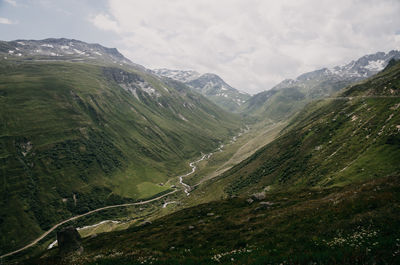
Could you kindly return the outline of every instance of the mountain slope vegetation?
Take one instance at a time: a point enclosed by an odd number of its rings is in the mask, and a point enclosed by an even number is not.
[[[115,232],[83,240],[85,251],[80,255],[72,255],[66,258],[60,257],[54,249],[46,257],[30,260],[35,264],[49,264],[68,261],[80,264],[111,264],[115,263],[136,264],[147,262],[154,264],[263,264],[268,263],[307,264],[311,263],[326,264],[397,264],[399,260],[399,191],[400,167],[399,163],[400,123],[400,63],[392,63],[383,72],[361,83],[347,87],[336,97],[318,101],[310,104],[295,117],[278,138],[247,159],[218,177],[201,184],[192,192],[188,200],[196,201],[210,191],[223,190],[220,195],[223,199],[188,208],[164,217],[146,226],[131,228],[125,231]]]
[[[264,187],[271,186],[290,188],[295,187],[318,186],[326,187],[333,186],[342,186],[355,181],[372,179],[399,173],[400,169],[398,162],[400,158],[399,148],[400,118],[399,114],[400,100],[400,65],[396,64],[365,82],[349,86],[336,97],[324,99],[310,104],[296,116],[286,128],[281,136],[273,142],[256,152],[256,154],[234,168],[223,177],[229,178],[228,185],[225,191],[231,194],[240,193]]]
[[[71,40],[61,39],[51,39],[40,41],[1,42],[2,52],[0,71],[0,170],[1,178],[0,248],[2,253],[13,250],[27,243],[56,223],[73,215],[103,206],[150,197],[170,190],[170,186],[161,184],[187,170],[187,161],[203,152],[214,150],[218,145],[239,130],[241,123],[237,116],[224,111],[201,95],[192,91],[182,83],[170,81],[166,82],[126,59],[115,50]],[[90,53],[110,53],[106,56],[92,57]],[[63,48],[68,41],[69,48]],[[61,54],[63,50],[72,51]]]

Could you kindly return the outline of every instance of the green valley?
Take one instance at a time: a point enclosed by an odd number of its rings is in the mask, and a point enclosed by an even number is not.
[[[0,68],[0,99],[1,191],[2,197],[0,223],[2,253],[13,250],[27,243],[57,222],[73,215],[103,206],[147,198],[172,189],[161,184],[187,170],[187,161],[198,156],[202,152],[214,150],[218,145],[236,133],[242,125],[239,117],[225,112],[202,96],[187,89],[183,84],[171,81],[167,83],[133,65],[127,64],[121,65],[106,61],[92,60],[71,62],[69,56],[63,60],[43,60],[43,56],[27,55],[20,58],[2,59]]]
[[[192,189],[189,197],[175,195],[170,198],[172,214],[155,213],[152,222],[139,226],[132,226],[125,230],[105,233],[83,240],[84,253],[60,256],[57,249],[45,252],[45,256],[31,259],[32,264],[50,264],[62,262],[73,262],[79,264],[140,264],[144,263],[161,264],[250,264],[281,263],[296,264],[300,263],[335,264],[396,264],[399,260],[399,185],[399,149],[400,63],[391,62],[384,71],[366,81],[349,86],[337,95],[310,103],[297,115],[287,123],[279,125],[284,128],[263,147],[243,161],[222,171],[220,175],[208,175],[218,169],[219,156],[225,162],[241,149],[227,146],[225,159],[223,152],[217,152],[199,164],[199,171],[195,174],[187,176],[186,183],[191,183]],[[243,133],[236,141],[250,142],[251,138],[258,139],[250,132]]]
[[[283,82],[272,89],[252,96],[242,95],[217,76],[197,76],[197,72],[162,69],[155,71],[130,62],[115,49],[68,39],[48,39],[40,41],[1,42],[0,50],[4,54],[0,68],[0,155],[1,189],[0,238],[2,261],[19,264],[394,264],[399,262],[400,148],[400,63],[394,59],[399,52],[366,56],[342,68],[317,70]],[[65,245],[54,245],[58,235],[76,229],[80,246],[72,251],[65,249]],[[388,63],[383,71],[368,70],[369,61],[364,58]],[[10,49],[20,52],[20,56],[10,57]],[[228,97],[218,95],[223,91],[233,93]],[[72,52],[54,56],[53,52],[60,53],[68,49]],[[213,83],[212,94],[204,93]]]

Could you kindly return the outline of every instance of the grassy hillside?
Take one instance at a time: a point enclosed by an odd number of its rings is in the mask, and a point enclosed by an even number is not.
[[[293,87],[288,88],[284,88],[277,90],[273,89],[268,91],[265,91],[255,95],[251,98],[243,105],[242,109],[242,113],[247,117],[252,117],[257,119],[255,120],[263,120],[282,121],[287,119],[292,116],[309,102],[312,101],[299,88]]]
[[[397,64],[378,75],[362,83],[348,87],[337,97],[318,101],[310,104],[294,118],[278,139],[258,151],[253,156],[236,166],[230,171],[223,175],[217,185],[224,186],[226,194],[239,194],[246,192],[261,191],[264,187],[273,188],[294,188],[312,186],[342,186],[355,181],[372,179],[400,172],[400,144],[400,117],[399,113],[400,103],[400,65]]]
[[[282,132],[281,136],[244,161],[218,177],[205,182],[192,191],[188,200],[193,202],[207,196],[207,192],[218,192],[217,196],[226,198],[188,208],[161,218],[146,226],[134,227],[127,230],[102,234],[94,238],[88,238],[83,241],[84,252],[80,254],[73,253],[69,256],[59,256],[57,248],[29,261],[33,264],[53,264],[73,262],[79,264],[249,264],[398,264],[400,255],[400,221],[398,209],[400,205],[400,164],[399,140],[400,124],[400,64],[395,64],[376,76],[362,83],[348,87],[338,97],[315,102],[307,106]]]
[[[341,89],[352,83],[355,80],[349,79],[347,80],[307,80],[299,86],[295,85],[286,87],[279,87],[256,94],[251,98],[242,106],[241,111],[245,116],[255,118],[258,120],[263,120],[267,119],[275,121],[282,121],[290,118],[309,103],[315,100],[327,97],[332,96]]]
[[[23,245],[59,221],[71,216],[103,205],[152,196],[170,188],[159,184],[187,170],[187,161],[203,152],[212,150],[238,130],[241,125],[237,117],[222,110],[199,94],[192,92],[180,83],[164,83],[153,75],[125,66],[121,68],[113,64],[55,61],[39,61],[34,58],[29,60],[19,59],[0,60],[0,193],[2,197],[0,204],[0,250],[5,253]]]
[[[82,254],[74,254],[66,257],[58,256],[58,249],[50,250],[42,259],[36,258],[24,263],[29,264],[174,264],[359,264],[395,264],[399,262],[400,226],[397,209],[400,205],[400,176],[394,176],[351,184],[344,188],[302,189],[295,192],[271,192],[263,199],[235,198],[204,204],[183,210],[162,218],[146,226],[134,227],[123,231],[101,234],[83,241],[84,250]]]
[[[289,87],[254,100],[255,104],[273,98],[275,103],[262,118],[278,138],[258,139],[265,134],[248,134],[256,136],[243,150],[236,150],[233,143],[223,151],[213,155],[215,159],[198,163],[199,171],[184,180],[193,186],[188,197],[182,192],[151,206],[156,213],[149,210],[130,229],[89,236],[83,240],[83,252],[65,256],[56,248],[23,263],[38,264],[313,264],[399,264],[400,247],[399,219],[400,193],[400,63],[392,62],[383,72],[363,82],[345,88],[335,97],[330,97],[310,103],[288,123],[276,123],[313,98],[310,91]],[[224,112],[198,94],[190,92],[184,84],[167,79],[163,81],[148,73],[114,65],[56,62],[15,62],[4,68],[5,75],[0,78],[0,99],[3,106],[1,132],[2,199],[0,222],[2,229],[2,249],[8,250],[7,240],[14,237],[13,248],[24,243],[24,236],[32,237],[58,220],[90,209],[96,206],[141,198],[168,190],[167,180],[185,170],[185,162],[202,152],[211,151],[240,125],[236,117]],[[250,148],[260,142],[270,142],[252,155]],[[249,155],[247,159],[232,167],[231,162]],[[177,209],[181,210],[157,219],[153,218]],[[161,207],[165,202],[174,203],[165,209]],[[29,93],[17,93],[27,86]],[[274,129],[285,126],[279,135]],[[223,172],[217,177],[212,171]]]

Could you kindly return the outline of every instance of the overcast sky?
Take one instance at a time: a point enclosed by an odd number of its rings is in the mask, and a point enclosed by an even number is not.
[[[191,69],[202,73],[209,72],[218,74],[230,84],[238,89],[252,93],[268,89],[286,78],[294,78],[302,73],[320,68],[343,64],[366,54],[395,49],[400,49],[400,0],[191,0],[0,0],[0,40],[27,39],[41,39],[51,37],[63,37],[98,43],[110,47],[116,47],[129,59],[150,68]]]

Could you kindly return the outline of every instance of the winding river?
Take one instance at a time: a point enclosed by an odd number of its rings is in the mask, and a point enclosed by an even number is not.
[[[11,252],[1,255],[0,259],[13,255],[29,248],[35,245],[53,231],[60,226],[66,223],[94,213],[108,209],[122,207],[126,207],[130,206],[147,204],[161,199],[178,191],[178,188],[170,192],[149,200],[123,204],[102,207],[85,213],[80,215],[75,216],[60,222],[51,228],[36,239],[27,245],[21,248]],[[209,158],[216,152],[221,151],[224,146],[222,143],[218,148],[217,147],[217,151],[205,154],[198,160],[189,163],[189,165],[192,169],[189,173],[179,176],[179,183],[181,184],[186,195],[190,196],[191,186],[183,182],[183,178],[187,177],[195,172],[197,168],[196,164],[204,160]],[[165,208],[168,204],[175,203],[175,202],[165,202],[162,207]],[[235,135],[232,139],[233,142],[237,140]],[[54,246],[55,242],[54,242],[49,245]],[[239,136],[243,133],[241,133],[237,136]]]

